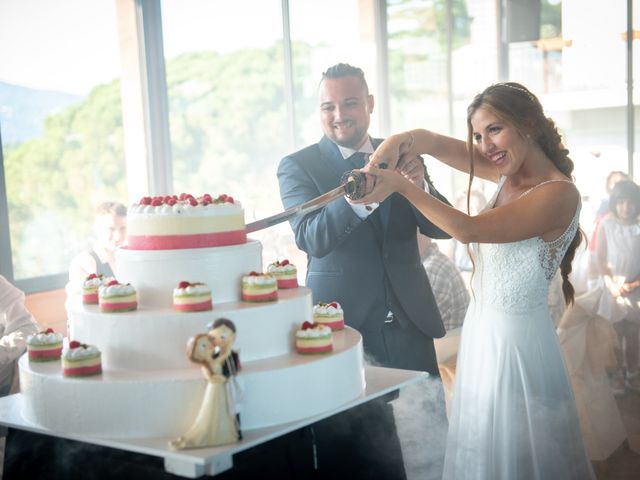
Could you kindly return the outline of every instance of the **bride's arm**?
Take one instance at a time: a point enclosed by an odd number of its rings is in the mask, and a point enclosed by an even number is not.
[[[488,210],[476,216],[470,216],[438,200],[412,183],[396,171],[383,170],[368,166],[364,170],[368,173],[376,176],[376,185],[374,191],[358,202],[369,203],[373,201],[381,201],[393,192],[398,192],[404,196],[426,217],[433,223],[461,242],[504,243],[522,240],[541,235],[546,240],[553,240],[562,234],[575,214],[579,197],[577,189],[567,182],[554,182],[536,189],[523,197],[506,205]]]
[[[377,147],[369,162],[377,166],[385,162],[390,169],[394,169],[401,157],[425,154],[433,157],[455,169],[468,173],[470,169],[470,161],[467,146],[464,141],[422,129],[417,129],[390,136]],[[495,166],[475,149],[474,158],[474,175],[478,177],[496,182],[499,180],[499,174]]]

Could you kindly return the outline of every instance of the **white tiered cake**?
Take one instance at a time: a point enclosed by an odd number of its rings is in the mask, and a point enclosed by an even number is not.
[[[98,346],[102,353],[103,375],[83,378],[64,378],[59,362],[30,363],[24,354],[19,363],[22,394],[22,414],[26,421],[53,431],[110,438],[134,438],[177,437],[189,428],[198,412],[206,382],[199,368],[187,359],[186,342],[196,334],[206,332],[208,323],[225,316],[234,322],[237,330],[235,348],[239,353],[243,371],[237,376],[244,390],[241,414],[242,430],[248,430],[292,422],[332,410],[363,395],[365,385],[361,336],[357,331],[347,328],[334,334],[334,351],[328,354],[306,356],[295,353],[294,340],[295,332],[303,321],[312,321],[312,299],[310,290],[303,287],[279,291],[279,300],[267,303],[240,302],[241,277],[250,271],[262,271],[262,248],[259,242],[250,240],[245,243],[218,247],[168,250],[121,250],[117,252],[117,280],[134,285],[138,293],[139,307],[133,312],[101,313],[97,305],[84,305],[80,297],[67,301],[70,339]],[[172,290],[181,280],[204,282],[211,288],[214,308],[210,311],[183,313],[172,310]]]

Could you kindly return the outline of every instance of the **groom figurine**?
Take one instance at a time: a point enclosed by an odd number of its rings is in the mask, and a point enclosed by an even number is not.
[[[445,331],[426,273],[421,263],[417,242],[417,231],[433,238],[451,238],[425,218],[404,197],[394,193],[380,204],[354,205],[345,197],[335,200],[321,209],[291,221],[297,245],[308,257],[307,286],[312,290],[314,303],[337,301],[343,306],[345,323],[362,333],[365,354],[373,363],[386,367],[426,371],[436,378],[437,397],[442,399],[436,408],[438,420],[444,427],[443,432],[425,432],[425,435],[446,435],[446,420],[442,390],[433,340],[444,335]],[[323,75],[319,88],[320,118],[324,135],[320,141],[282,159],[277,172],[282,202],[285,208],[294,207],[337,187],[344,172],[363,167],[366,158],[382,140],[369,137],[368,130],[374,103],[361,69],[342,63],[330,67]],[[383,401],[371,401],[354,411],[348,411],[315,425],[319,470],[329,478],[401,478],[405,477],[402,456],[390,405]],[[421,158],[404,159],[402,166],[414,182],[444,202],[449,203],[432,187]],[[364,459],[365,467],[344,461],[349,458]],[[340,450],[348,444],[348,451],[357,450],[352,457]],[[340,435],[344,437],[344,446],[339,441]]]

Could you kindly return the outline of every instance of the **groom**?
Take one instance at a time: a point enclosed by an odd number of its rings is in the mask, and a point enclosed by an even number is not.
[[[365,353],[372,362],[387,367],[426,371],[437,378],[438,398],[443,398],[433,340],[446,334],[418,250],[416,230],[432,238],[450,238],[447,234],[428,221],[400,195],[394,194],[380,204],[354,205],[345,198],[341,198],[306,216],[291,221],[298,247],[308,254],[307,286],[312,290],[314,302],[339,301],[344,311],[345,322],[362,334]],[[365,154],[372,153],[381,140],[367,135],[374,103],[361,69],[345,64],[331,66],[323,75],[319,89],[320,117],[324,135],[320,141],[282,159],[278,171],[281,198],[285,208],[296,206],[338,186],[343,172],[364,166]],[[327,436],[317,435],[319,470],[328,469],[331,474],[353,478],[367,478],[367,474],[354,465],[352,469],[342,460],[323,465],[323,459],[340,453],[339,435],[326,424],[333,422],[351,448],[360,445],[365,452],[359,452],[371,467],[369,478],[403,478],[402,456],[389,404],[373,401],[365,405],[357,415],[350,411],[322,422],[314,428],[319,432],[326,429]],[[443,201],[449,203],[432,187],[420,158],[412,158],[403,165],[413,181]],[[437,408],[440,421],[446,428],[443,400]],[[385,436],[384,441],[374,437],[376,431]],[[383,461],[390,458],[395,460],[391,465]]]

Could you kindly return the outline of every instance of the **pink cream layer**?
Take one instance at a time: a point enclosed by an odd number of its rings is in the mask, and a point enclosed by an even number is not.
[[[82,295],[82,299],[84,304],[98,304],[98,292],[96,291],[97,292]]]
[[[340,330],[344,329],[344,320],[340,320],[332,322],[328,322],[322,321],[317,317],[315,319],[316,323],[330,327],[333,331]]]
[[[247,294],[243,292],[241,293],[242,300],[250,302],[258,302],[273,301],[278,299],[277,290],[266,294],[252,295]]]
[[[50,349],[44,350],[28,350],[29,355],[29,359],[40,361],[55,360],[60,358],[62,350],[62,346],[54,347]]]
[[[277,285],[278,289],[285,289],[296,288],[298,287],[298,283],[297,278],[292,278],[294,279],[277,279]]]
[[[75,368],[63,368],[63,376],[88,376],[102,373],[102,367],[100,362],[98,364],[90,366],[79,367]]]
[[[243,228],[242,230],[223,232],[202,234],[182,235],[160,235],[148,236],[134,235],[128,236],[128,248],[134,250],[160,250],[181,249],[202,248],[241,244],[246,243],[246,232]]]
[[[212,300],[208,300],[203,302],[188,304],[174,304],[174,309],[178,311],[188,312],[193,311],[204,311],[212,309]]]
[[[107,302],[100,302],[100,310],[104,312],[108,312],[129,311],[137,309],[137,301],[131,302],[113,302],[115,303]]]
[[[297,351],[300,353],[323,353],[328,352],[333,350],[333,344],[329,344],[324,346],[310,347],[300,347],[296,346]]]

